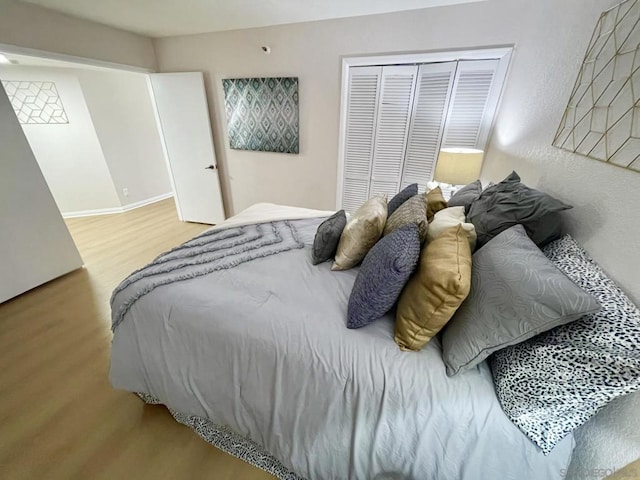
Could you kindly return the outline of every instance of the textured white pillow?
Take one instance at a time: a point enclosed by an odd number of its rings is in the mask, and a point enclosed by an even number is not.
[[[440,235],[445,229],[461,224],[467,236],[472,252],[474,251],[477,237],[473,223],[466,223],[465,212],[464,206],[455,206],[443,209],[435,213],[434,219],[432,221],[429,225],[427,233],[427,242],[430,242]]]

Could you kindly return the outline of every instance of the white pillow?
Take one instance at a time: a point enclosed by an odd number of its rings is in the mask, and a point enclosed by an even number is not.
[[[427,233],[427,242],[430,242],[440,235],[446,228],[454,227],[461,224],[467,236],[472,252],[474,251],[477,237],[474,225],[471,223],[465,223],[465,206],[455,206],[443,209],[435,213],[434,219],[432,221],[429,225]]]

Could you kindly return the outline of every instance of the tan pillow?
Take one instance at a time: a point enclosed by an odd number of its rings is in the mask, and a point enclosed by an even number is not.
[[[417,273],[409,281],[402,292],[398,304],[395,325],[395,341],[402,350],[419,350],[445,326],[468,295],[471,281],[471,252],[466,233],[462,225],[447,229],[422,249]]]
[[[455,206],[451,207],[448,207],[437,212],[429,226],[427,237],[427,242],[431,242],[441,234],[445,230],[454,226],[461,225],[467,236],[470,246],[471,252],[475,251],[475,246],[477,238],[474,225],[471,223],[466,223],[465,210],[465,206]]]
[[[359,264],[381,236],[387,219],[387,195],[382,196],[375,196],[365,202],[349,219],[341,235],[333,265],[331,270],[344,270],[349,269]]]
[[[428,222],[431,222],[436,212],[437,212],[447,207],[447,203],[443,195],[440,187],[439,186],[429,191],[426,195],[427,199],[427,218]]]
[[[419,194],[413,196],[396,209],[388,219],[384,228],[384,234],[385,236],[406,225],[413,223],[418,226],[420,241],[423,242],[426,240],[427,236],[428,223],[426,215],[426,194]]]

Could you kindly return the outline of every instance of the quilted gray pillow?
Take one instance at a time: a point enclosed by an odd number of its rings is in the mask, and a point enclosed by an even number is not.
[[[541,191],[528,187],[520,182],[520,178],[515,171],[504,180],[484,190],[471,206],[466,220],[474,224],[477,235],[477,248],[480,248],[499,233],[516,224],[522,224],[525,228],[530,237],[538,239],[535,229],[540,227],[539,220],[547,215],[572,208],[571,206]],[[553,232],[545,232],[542,241],[548,239]]]
[[[498,397],[506,415],[548,455],[556,444],[570,432],[584,423],[613,399],[640,389],[640,311],[573,238],[567,235],[545,247],[544,254],[578,285],[597,299],[602,306],[601,310],[572,323],[556,328],[520,344],[502,350],[491,356],[491,367]]]
[[[414,224],[409,224],[380,239],[376,244],[366,255],[361,266],[349,299],[347,324],[347,328],[360,328],[381,317],[393,307],[406,283],[416,267],[420,253],[420,241],[418,227]]]
[[[418,183],[414,183],[409,185],[402,190],[393,197],[388,203],[388,217],[390,217],[395,210],[399,207],[406,201],[410,198],[418,194]]]
[[[471,292],[446,327],[442,339],[443,357],[448,375],[453,375],[476,366],[494,352],[511,345],[517,344],[551,328],[576,320],[584,315],[597,311],[601,307],[594,298],[580,288],[551,262],[529,238],[521,225],[516,225],[498,235],[472,257]]]
[[[448,207],[459,206],[465,206],[465,213],[468,213],[473,202],[479,197],[482,192],[482,185],[479,179],[465,186],[459,190],[447,201]]]
[[[336,252],[339,241],[347,221],[345,211],[340,210],[321,223],[317,229],[312,250],[312,263],[315,265],[333,258]]]

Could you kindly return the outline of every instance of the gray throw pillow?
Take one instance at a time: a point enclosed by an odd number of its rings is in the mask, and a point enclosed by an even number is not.
[[[347,324],[347,328],[360,328],[381,317],[393,307],[406,283],[416,267],[420,253],[420,242],[418,228],[415,224],[408,224],[378,241],[365,257],[360,268],[349,299]]]
[[[529,238],[521,225],[516,225],[498,235],[472,257],[471,292],[446,327],[442,339],[443,357],[449,376],[474,367],[495,351],[524,341],[547,330],[573,321],[585,315],[599,311],[600,305],[594,298],[580,288],[551,262]]]
[[[512,172],[505,180],[484,190],[471,206],[467,218],[468,222],[473,223],[477,234],[477,248],[480,248],[499,233],[516,224],[522,224],[531,238],[543,237],[543,243],[554,236],[558,236],[560,232],[551,232],[547,231],[542,235],[537,235],[535,229],[539,227],[539,221],[548,214],[569,209],[573,207],[557,199],[536,189],[530,188],[519,181],[520,179],[516,172]],[[560,226],[558,222],[557,226],[558,230]]]
[[[479,179],[465,186],[456,192],[448,201],[448,207],[459,206],[465,206],[465,213],[468,213],[473,202],[479,197],[482,192],[482,185]]]
[[[600,310],[569,324],[555,328],[520,344],[502,350],[491,356],[491,368],[497,394],[503,409],[512,422],[547,454],[570,432],[584,423],[615,398],[640,390],[640,310],[602,270],[573,238],[567,235],[545,247],[544,254],[580,287],[595,297],[602,306]]]
[[[418,194],[418,183],[414,183],[409,185],[402,190],[393,197],[388,203],[388,213],[387,217],[390,217],[395,210],[399,207],[406,201],[412,197]]]
[[[340,210],[321,223],[317,229],[312,250],[312,263],[315,265],[333,258],[336,252],[339,241],[347,221],[345,211]]]

